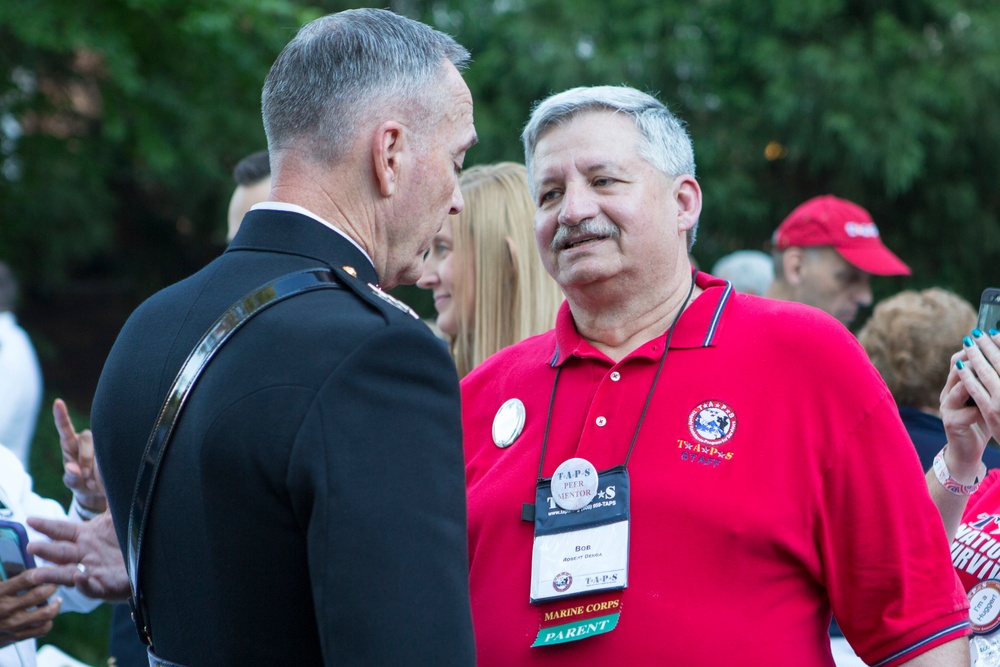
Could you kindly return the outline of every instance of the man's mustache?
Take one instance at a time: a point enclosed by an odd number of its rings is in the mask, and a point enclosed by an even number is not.
[[[620,235],[620,230],[618,226],[607,221],[591,219],[572,226],[559,224],[550,246],[551,250],[556,251],[563,249],[568,245],[589,238],[610,238],[617,239]]]

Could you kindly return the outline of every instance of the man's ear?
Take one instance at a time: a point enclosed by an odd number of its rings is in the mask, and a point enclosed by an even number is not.
[[[790,285],[797,287],[803,282],[803,271],[806,261],[804,248],[792,246],[784,251],[781,258],[783,273],[785,281]]]
[[[688,232],[695,226],[699,219],[702,208],[702,195],[699,184],[693,176],[687,175],[680,175],[675,181],[675,197],[677,205],[678,219],[678,230]]]
[[[391,197],[394,193],[398,183],[404,156],[407,150],[406,138],[403,126],[395,121],[386,121],[377,128],[372,137],[371,144],[371,150],[375,176],[380,195],[384,197]]]

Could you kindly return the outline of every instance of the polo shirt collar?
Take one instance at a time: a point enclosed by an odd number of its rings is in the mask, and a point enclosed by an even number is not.
[[[731,302],[734,291],[732,284],[728,281],[716,278],[706,273],[695,271],[695,282],[702,292],[681,315],[670,342],[670,349],[710,347],[715,346],[726,307]],[[560,366],[570,357],[608,359],[605,355],[580,336],[573,320],[568,301],[564,301],[558,313],[555,328],[555,347],[549,361],[550,366]],[[629,355],[658,356],[658,352],[651,352],[648,342]]]

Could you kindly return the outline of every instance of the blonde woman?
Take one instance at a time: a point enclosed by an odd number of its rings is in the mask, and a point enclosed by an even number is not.
[[[552,328],[564,295],[542,266],[535,246],[533,223],[535,207],[528,190],[525,167],[519,163],[504,162],[472,167],[463,172],[460,182],[466,208],[459,215],[450,217],[436,236],[417,285],[433,291],[438,327],[449,338],[459,377],[463,377],[489,356],[505,347]]]

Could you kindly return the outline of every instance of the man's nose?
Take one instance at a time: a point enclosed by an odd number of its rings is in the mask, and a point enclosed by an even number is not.
[[[873,302],[873,294],[871,289],[870,280],[865,280],[857,286],[855,290],[855,301],[859,306],[866,307],[871,306]]]
[[[464,198],[460,188],[457,183],[456,183],[451,202],[451,207],[449,213],[452,215],[456,215],[464,209]]]
[[[583,186],[567,186],[563,196],[559,212],[558,221],[560,225],[574,226],[585,220],[596,217],[598,209],[591,192]]]

